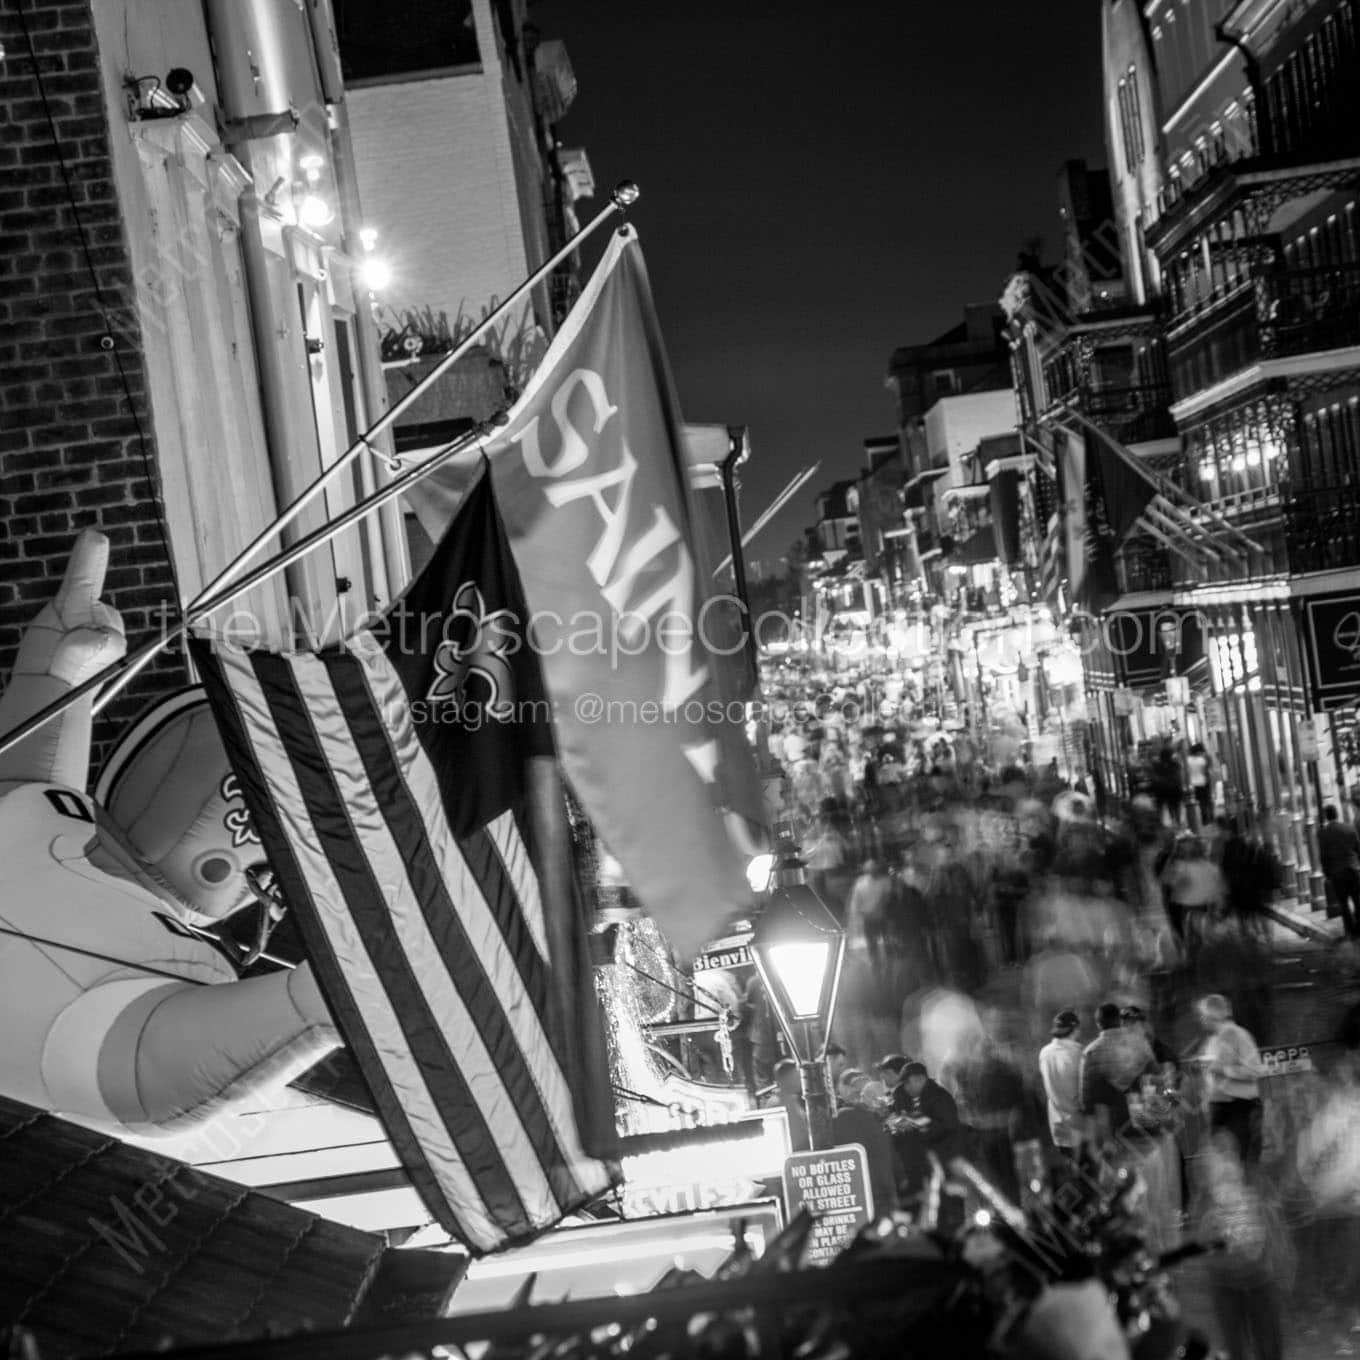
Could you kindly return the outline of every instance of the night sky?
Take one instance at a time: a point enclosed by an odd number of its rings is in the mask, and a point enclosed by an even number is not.
[[[892,432],[895,410],[882,380],[894,346],[926,341],[960,321],[964,302],[995,299],[1023,241],[1041,235],[1050,259],[1059,245],[1055,174],[1066,157],[1104,164],[1100,111],[1099,0],[841,0],[834,4],[610,0],[541,0],[532,13],[544,37],[565,39],[580,91],[560,130],[564,144],[586,148],[601,195],[626,176],[639,182],[643,196],[634,211],[686,420],[749,425],[754,455],[743,475],[743,515],[748,524],[799,467],[820,458],[823,468],[809,489],[752,544],[747,556],[775,562],[810,519],[815,489],[860,469],[864,436]]]

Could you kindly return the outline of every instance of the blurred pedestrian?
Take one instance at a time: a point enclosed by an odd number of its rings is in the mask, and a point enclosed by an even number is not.
[[[884,864],[876,858],[866,860],[851,889],[846,909],[847,947],[854,949],[862,949],[867,955],[872,966],[878,969],[882,967],[892,927],[894,883]]]
[[[1201,825],[1207,825],[1213,817],[1213,807],[1211,762],[1203,744],[1196,741],[1190,748],[1186,758],[1186,780],[1199,811]]]
[[[845,838],[835,824],[832,814],[834,808],[829,808],[823,802],[813,830],[803,847],[803,857],[807,868],[809,883],[838,916],[842,913],[844,906],[844,886],[849,848]]]
[[[857,1068],[846,1068],[840,1075],[835,1089],[838,1109],[833,1121],[833,1135],[836,1146],[857,1144],[865,1148],[870,1183],[876,1214],[892,1213],[898,1206],[897,1189],[901,1174],[891,1138],[867,1074]]]
[[[953,1096],[930,1077],[925,1064],[909,1061],[902,1070],[902,1079],[889,1121],[903,1174],[902,1195],[907,1202],[918,1196],[929,1174],[931,1153],[944,1165],[961,1153],[959,1112]]]
[[[1182,1106],[1179,1081],[1180,1065],[1175,1051],[1158,1039],[1143,1008],[1130,1004],[1121,1010],[1122,1027],[1144,1038],[1153,1052],[1155,1069],[1141,1073],[1129,1094],[1130,1120],[1125,1139],[1144,1182],[1151,1244],[1158,1251],[1169,1251],[1179,1244],[1179,1226],[1186,1198],[1181,1152],[1176,1140],[1182,1128]]]
[[[1082,1113],[1094,1121],[1094,1132],[1098,1143],[1106,1143],[1113,1137],[1122,1136],[1129,1123],[1128,1093],[1144,1073],[1156,1070],[1155,1058],[1148,1040],[1135,1030],[1123,1028],[1120,1005],[1106,1001],[1096,1011],[1096,1021],[1099,1033],[1083,1052],[1080,1070],[1080,1092]]]
[[[1231,1003],[1222,994],[1210,994],[1197,1002],[1197,1013],[1206,1037],[1199,1056],[1205,1079],[1211,1129],[1224,1131],[1233,1137],[1242,1165],[1251,1171],[1259,1164],[1261,1152],[1261,1111],[1260,1080],[1263,1070],[1259,1050],[1253,1036],[1234,1021]]]
[[[1081,1107],[1080,1085],[1082,1046],[1077,1036],[1080,1026],[1080,1018],[1075,1010],[1063,1009],[1054,1016],[1049,1042],[1039,1051],[1039,1068],[1046,1098],[1049,1130],[1054,1146],[1069,1157],[1076,1158],[1084,1142],[1085,1123]]]
[[[1182,768],[1170,743],[1164,743],[1153,762],[1150,773],[1150,791],[1163,818],[1173,826],[1180,823],[1184,794]]]
[[[767,1100],[769,1106],[783,1108],[787,1114],[791,1152],[810,1151],[811,1143],[808,1119],[802,1093],[801,1072],[798,1063],[791,1059],[784,1059],[776,1063],[774,1070],[775,1085]]]
[[[1220,831],[1219,864],[1223,875],[1228,909],[1246,935],[1269,937],[1270,923],[1266,908],[1280,879],[1280,867],[1273,854],[1257,838],[1244,835],[1235,819],[1220,816],[1216,823]]]
[[[1335,804],[1327,804],[1323,811],[1323,825],[1317,833],[1320,863],[1329,896],[1341,915],[1346,936],[1355,937],[1360,931],[1360,834],[1353,825],[1341,821]]]
[[[1226,890],[1222,871],[1208,857],[1205,841],[1197,835],[1187,834],[1180,838],[1163,875],[1167,914],[1174,928],[1178,929],[1188,957],[1194,963],[1209,933],[1209,921],[1225,902]]]
[[[1283,1295],[1291,1286],[1296,1262],[1289,1233],[1274,1205],[1245,1173],[1233,1138],[1221,1135],[1212,1143],[1207,1162],[1207,1203],[1197,1228],[1200,1241],[1221,1241],[1225,1247],[1209,1256],[1208,1269],[1214,1310],[1232,1360],[1283,1360]]]

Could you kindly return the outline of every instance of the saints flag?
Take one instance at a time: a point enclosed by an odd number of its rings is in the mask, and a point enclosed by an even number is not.
[[[193,653],[254,823],[338,1024],[357,1060],[394,1146],[433,1217],[477,1254],[527,1239],[606,1190],[616,1179],[613,1109],[581,900],[573,875],[564,801],[555,766],[551,722],[536,659],[524,640],[525,605],[487,477],[474,487],[425,570],[379,624],[326,651],[285,655],[245,651],[204,635],[193,639]]]
[[[746,704],[721,695],[714,679],[722,649],[732,645],[699,579],[686,477],[683,428],[636,234],[628,226],[615,233],[602,260],[486,455],[531,613],[532,631],[554,712],[564,772],[596,831],[620,864],[630,887],[682,955],[690,955],[752,905],[744,868],[763,844],[765,811],[746,730]],[[408,497],[432,538],[443,532],[463,495],[464,472],[443,467],[413,488]]]

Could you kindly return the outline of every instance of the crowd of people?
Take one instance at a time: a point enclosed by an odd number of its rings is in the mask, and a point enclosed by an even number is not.
[[[1263,1063],[1256,1038],[1273,1027],[1271,910],[1285,877],[1270,839],[1214,811],[1209,760],[1201,748],[1153,760],[1121,813],[1090,782],[1066,779],[1055,760],[1035,770],[1016,748],[1003,766],[987,765],[971,742],[881,725],[837,723],[834,714],[774,730],[770,747],[785,768],[785,831],[798,840],[810,883],[845,925],[846,960],[829,1059],[837,1141],[864,1145],[878,1204],[913,1209],[936,1165],[964,1153],[1005,1193],[1018,1196],[1017,1149],[1035,1144],[1098,1175],[1121,1165],[1138,1171],[1153,1243],[1169,1252],[1190,1235],[1226,1241],[1211,1269],[1214,1296],[1233,1354],[1281,1355],[1281,1309],[1300,1235],[1282,1226],[1306,1193],[1310,1231],[1322,1220],[1343,1236],[1344,1254],[1327,1247],[1324,1264],[1360,1304],[1360,1136],[1335,1115],[1290,1132],[1286,1159],[1296,1174],[1284,1185],[1278,1154],[1263,1172]],[[756,984],[748,995],[738,1032],[748,1083],[787,1108],[795,1146],[808,1138],[797,1065],[780,1057],[775,1027]],[[1323,870],[1351,934],[1360,914],[1360,833],[1332,807],[1320,841]],[[1360,1046],[1355,1035],[1329,1077],[1335,1107],[1360,1117]]]

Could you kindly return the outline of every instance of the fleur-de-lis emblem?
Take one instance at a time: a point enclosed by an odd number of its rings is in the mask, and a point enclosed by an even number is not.
[[[484,715],[500,722],[511,718],[514,711],[514,678],[508,658],[513,654],[516,638],[513,628],[516,616],[508,608],[489,612],[477,584],[467,581],[456,590],[445,630],[455,634],[441,642],[433,658],[436,676],[425,697],[432,702],[454,701],[460,708],[474,701],[469,693],[469,679],[478,675],[486,691],[483,707]]]
[[[220,787],[220,797],[233,803],[223,815],[223,824],[230,833],[232,845],[238,848],[247,844],[259,844],[259,837],[244,806],[239,782],[234,772],[225,776]]]

